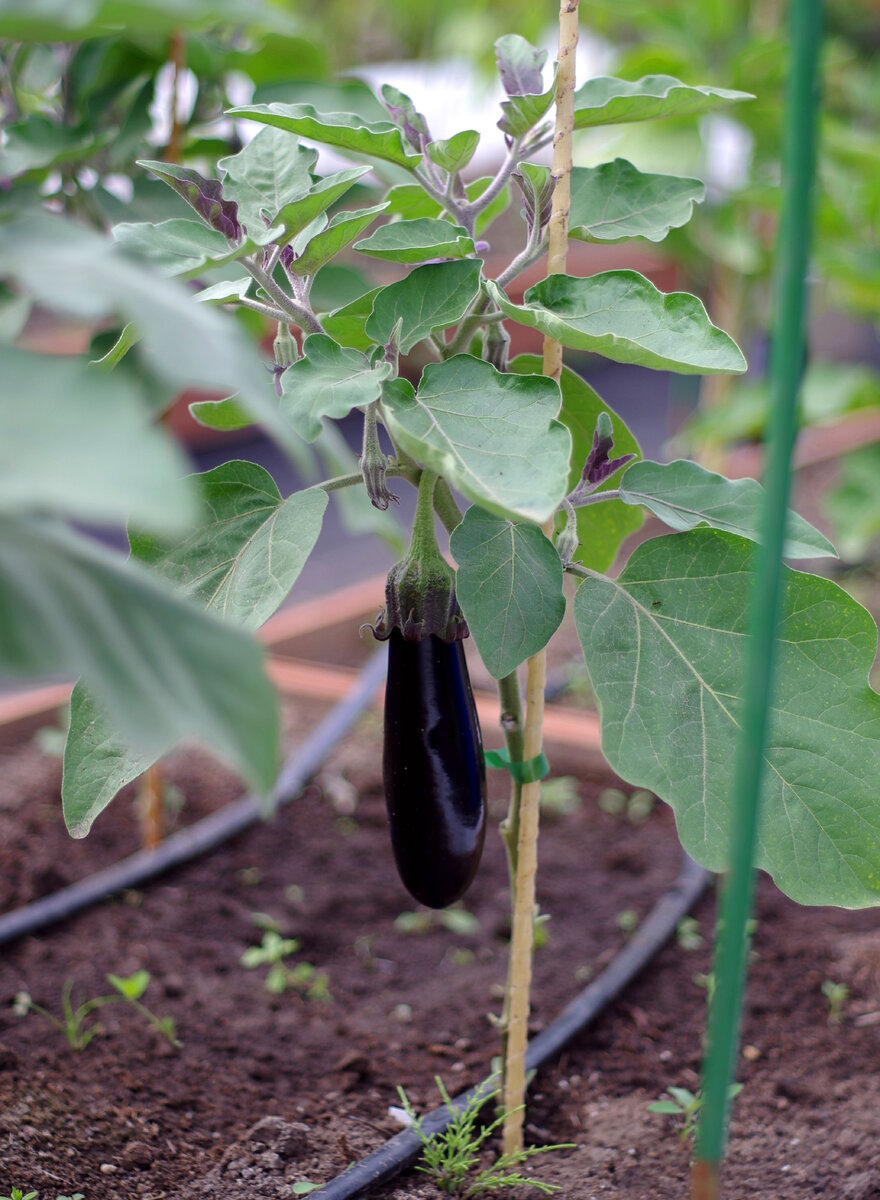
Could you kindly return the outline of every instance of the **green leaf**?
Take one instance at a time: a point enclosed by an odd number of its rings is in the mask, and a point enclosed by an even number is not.
[[[540,93],[543,89],[542,70],[548,56],[547,50],[539,50],[520,35],[510,34],[498,38],[494,45],[496,63],[504,90],[508,96],[513,96]]]
[[[242,0],[76,0],[75,4],[67,0],[4,0],[0,13],[0,35],[17,40],[30,40],[46,42],[80,41],[87,37],[117,36],[122,25],[130,36],[136,33],[169,34],[181,29],[202,29],[224,24],[234,25],[242,23]],[[250,0],[247,11],[249,25],[291,33],[291,21],[272,6]]]
[[[253,282],[250,276],[230,281],[225,280],[204,289],[194,296],[194,300],[199,303],[204,303],[218,306],[238,303],[245,299]]]
[[[872,543],[880,534],[880,442],[861,448],[843,457],[840,463],[840,478],[824,497],[824,506],[831,519],[844,556],[851,562],[863,558]]]
[[[320,113],[310,103],[288,104],[276,102],[233,108],[226,115],[252,120],[297,134],[342,150],[385,160],[413,170],[421,160],[421,155],[413,153],[406,145],[397,126],[390,121],[369,122],[352,113]]]
[[[125,998],[137,1000],[141,998],[146,991],[150,981],[150,973],[145,970],[139,970],[130,976],[124,978],[111,973],[107,974],[107,979],[111,986]]]
[[[742,713],[743,648],[753,579],[755,546],[744,539],[712,529],[653,538],[637,549],[616,581],[592,573],[575,595],[575,619],[600,715],[603,751],[613,769],[631,785],[648,788],[673,806],[684,849],[715,872],[727,869],[731,813],[730,776]],[[831,581],[784,568],[784,601],[775,692],[767,750],[756,861],[786,894],[801,903],[862,907],[877,904],[880,897],[880,810],[875,783],[880,775],[880,697],[867,685],[877,646],[877,629],[870,615]]]
[[[251,254],[275,238],[277,231],[262,229],[257,239],[245,236],[239,244],[233,245],[220,233],[199,222],[184,218],[173,218],[157,224],[147,223],[122,223],[115,226],[112,232],[115,240],[124,250],[145,259],[166,274],[187,279],[202,275],[207,269],[221,267]]]
[[[351,189],[357,181],[370,171],[369,167],[357,167],[334,173],[319,180],[302,196],[284,204],[272,219],[272,227],[282,227],[284,232],[275,239],[279,245],[284,245],[308,226],[314,219],[322,214]],[[356,214],[345,214],[350,217]]]
[[[239,394],[241,403],[284,445],[290,448],[291,432],[279,409],[256,348],[232,319],[205,305],[194,304],[189,289],[127,258],[107,239],[55,216],[33,215],[8,225],[0,250],[0,272],[13,278],[51,310],[67,312],[91,321],[114,315],[135,323],[147,353],[143,361],[158,378],[175,385]]]
[[[730,103],[754,99],[750,93],[702,85],[688,86],[669,75],[648,75],[632,82],[606,76],[591,79],[575,92],[574,129],[580,129],[595,126],[701,114]]]
[[[223,182],[224,192],[238,202],[242,217],[248,225],[260,221],[260,210],[264,209],[271,215],[277,213],[293,199],[306,193],[313,185],[312,175],[317,159],[317,150],[300,144],[297,138],[280,129],[268,126],[260,130],[237,154],[218,160],[218,168],[226,174]]]
[[[562,563],[554,546],[536,525],[509,521],[473,505],[451,536],[450,550],[457,563],[456,594],[481,657],[489,672],[497,679],[508,674],[545,646],[561,623],[565,610]]]
[[[92,131],[58,124],[50,118],[32,114],[24,121],[5,127],[6,140],[0,149],[0,179],[9,180],[32,171],[41,171],[89,158],[100,146],[105,144],[110,136],[107,132],[98,139]]]
[[[341,345],[365,352],[373,344],[372,339],[365,333],[365,327],[373,310],[373,304],[381,289],[375,288],[354,300],[332,311],[321,318],[325,332]]]
[[[306,441],[313,442],[321,434],[321,418],[338,419],[348,414],[352,408],[368,405],[380,397],[383,383],[392,373],[392,366],[383,360],[375,366],[359,351],[341,347],[325,334],[312,334],[304,340],[302,358],[287,369],[281,377],[282,391],[282,407],[296,430]]]
[[[547,90],[536,94],[511,95],[508,99],[501,102],[503,116],[497,123],[499,129],[512,138],[521,139],[544,117],[554,102],[556,91],[556,69],[554,64],[554,73],[553,80]]]
[[[682,1116],[682,1109],[680,1105],[674,1101],[668,1100],[659,1100],[648,1105],[648,1111],[656,1114],[678,1116]]]
[[[193,169],[176,164],[150,160],[138,160],[138,165],[149,171],[173,189],[202,219],[211,228],[218,231],[231,241],[236,243],[240,242],[242,233],[236,203],[224,195],[222,182],[212,178],[206,178]],[[258,225],[251,235],[255,236],[262,225]]]
[[[170,592],[141,567],[126,561],[63,526],[34,518],[3,517],[0,546],[0,660],[6,673],[27,678],[54,675],[85,677],[121,732],[144,754],[160,752],[184,737],[198,738],[239,767],[255,786],[267,791],[273,784],[277,765],[277,721],[274,691],[263,671],[261,649],[243,633],[229,629]]]
[[[430,142],[426,147],[426,153],[433,163],[451,174],[459,172],[465,168],[472,159],[480,140],[480,132],[473,130],[464,130],[447,139]]]
[[[756,542],[760,540],[759,531],[765,491],[755,479],[730,480],[686,459],[664,464],[648,461],[634,464],[626,470],[620,483],[620,498],[625,504],[645,506],[674,530],[689,530],[704,525],[729,532]],[[837,557],[833,545],[814,527],[797,514],[789,511],[785,555],[790,558]]]
[[[116,340],[108,351],[99,358],[91,360],[89,365],[98,368],[103,371],[108,372],[118,365],[125,357],[129,350],[139,343],[140,338],[133,323],[128,323],[121,330]]]
[[[199,401],[189,404],[189,412],[198,423],[206,427],[221,431],[233,431],[251,426],[254,422],[252,415],[240,406],[234,398],[230,397],[220,401]]]
[[[555,419],[560,407],[560,391],[554,381],[538,376],[519,376],[499,372],[488,363],[468,355],[457,355],[442,363],[430,363],[424,370],[417,395],[404,379],[385,386],[383,401],[393,435],[408,453],[438,472],[456,489],[480,506],[501,516],[543,522],[549,518],[564,495],[569,467],[571,440],[568,430]]]
[[[703,201],[705,188],[700,180],[657,174],[644,174],[624,159],[618,158],[593,168],[573,167],[571,178],[571,208],[569,222],[569,236],[584,241],[615,241],[638,236],[659,243],[671,229],[681,227],[690,220],[694,204]]]
[[[598,353],[612,360],[685,374],[739,373],[746,370],[746,362],[735,342],[711,322],[700,300],[686,292],[663,294],[641,274],[633,271],[612,271],[584,278],[553,274],[526,291],[523,306],[513,304],[493,281],[485,281],[491,296],[510,317],[561,342],[566,347]]]
[[[463,227],[454,225],[445,220],[425,218],[402,220],[383,225],[368,238],[356,243],[354,249],[377,258],[404,263],[419,263],[431,258],[458,259],[474,254],[474,242]]]
[[[145,397],[130,378],[110,378],[81,359],[43,356],[0,345],[0,511],[47,510],[107,525],[133,517],[152,529],[183,530],[197,515],[194,497],[183,477],[187,473],[186,458],[153,422]]]
[[[194,477],[205,514],[198,527],[182,539],[170,541],[130,531],[132,556],[153,568],[184,595],[247,630],[257,630],[287,598],[318,538],[328,497],[322,490],[299,491],[283,500],[270,474],[254,462],[232,461]]]
[[[472,259],[438,264],[431,264],[416,268],[403,280],[382,289],[374,301],[372,314],[365,327],[367,335],[379,345],[387,343],[398,321],[402,322],[399,345],[401,353],[406,354],[421,340],[460,321],[480,293],[481,262]]]
[[[306,247],[299,256],[293,259],[290,270],[302,276],[312,276],[346,246],[351,242],[388,207],[384,202],[368,209],[353,211],[343,211],[334,215],[325,229],[309,239]]]
[[[614,456],[634,454],[641,459],[640,446],[620,416],[610,408],[582,378],[567,367],[563,367],[560,382],[563,405],[558,419],[569,428],[572,439],[572,452],[566,494],[570,493],[578,483],[591,448],[597,420],[601,412],[607,413],[612,422],[614,441]],[[574,561],[601,571],[608,570],[625,538],[643,525],[643,512],[614,499],[576,510],[579,545]],[[515,358],[508,370],[521,374],[541,375],[543,368],[542,357],[525,355]],[[599,492],[617,488],[619,481],[618,476],[612,476],[597,488]]]

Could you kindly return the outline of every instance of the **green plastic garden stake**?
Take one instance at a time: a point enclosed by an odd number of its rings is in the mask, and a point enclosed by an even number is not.
[[[692,1180],[692,1200],[715,1200],[720,1195],[719,1168],[725,1149],[729,1089],[734,1077],[747,958],[747,925],[754,895],[753,863],[764,762],[768,712],[772,691],[777,626],[782,607],[782,554],[791,470],[791,458],[797,426],[796,404],[804,358],[805,286],[812,222],[812,192],[816,147],[819,48],[821,43],[821,0],[791,0],[789,15],[791,57],[787,96],[785,143],[785,179],[778,252],[774,334],[771,363],[772,409],[767,438],[766,492],[749,621],[742,719],[732,793],[729,872],[723,890],[716,946],[716,986],[709,1016],[708,1047],[703,1070],[703,1100]]]

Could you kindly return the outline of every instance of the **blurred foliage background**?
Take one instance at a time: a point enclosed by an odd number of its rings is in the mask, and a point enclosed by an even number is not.
[[[557,5],[524,0],[327,0],[320,6],[266,0],[0,0],[0,216],[42,203],[106,230],[119,220],[157,220],[180,213],[182,201],[134,165],[137,157],[165,158],[211,169],[218,158],[238,148],[240,131],[222,112],[235,103],[280,99],[380,118],[383,111],[373,92],[357,78],[359,68],[403,61],[440,64],[464,63],[488,87],[494,71],[492,42],[512,30],[552,48]],[[611,127],[579,137],[575,156],[583,166],[621,154],[642,169],[696,175],[707,182],[707,198],[688,225],[671,233],[662,250],[677,263],[681,284],[705,299],[715,320],[748,347],[754,371],[743,383],[719,376],[703,385],[698,410],[676,447],[708,457],[762,432],[768,402],[760,379],[767,338],[780,175],[780,135],[787,57],[782,0],[597,0],[581,9],[585,60],[626,79],[656,73],[753,92],[756,100],[722,116],[653,125]],[[821,425],[880,407],[880,57],[880,8],[876,0],[827,0],[813,301],[816,334],[806,372],[805,421]],[[860,521],[861,538],[852,531],[853,498],[880,511],[870,460],[863,452],[842,463],[840,489],[828,509],[853,554],[863,553],[880,521]],[[0,295],[0,324],[14,333],[15,297]]]

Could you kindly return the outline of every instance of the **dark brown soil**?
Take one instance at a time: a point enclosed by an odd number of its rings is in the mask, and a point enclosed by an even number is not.
[[[396,932],[394,918],[415,908],[396,879],[387,842],[378,776],[379,725],[371,715],[328,763],[320,781],[282,814],[205,860],[3,951],[0,963],[0,1193],[33,1187],[43,1200],[80,1192],[89,1200],[250,1200],[291,1196],[295,1181],[324,1181],[399,1129],[388,1112],[402,1084],[417,1107],[434,1106],[436,1074],[454,1091],[483,1077],[497,1045],[492,1024],[505,972],[506,876],[499,838],[490,832],[483,868],[466,901],[480,928],[469,936],[437,927],[421,935]],[[739,1077],[746,1085],[736,1104],[727,1180],[730,1197],[880,1199],[880,934],[874,914],[798,909],[762,880]],[[689,1154],[670,1119],[647,1112],[668,1083],[697,1089],[705,993],[692,979],[709,968],[707,948],[687,952],[673,943],[629,994],[534,1082],[526,1129],[531,1142],[574,1141],[578,1149],[537,1159],[534,1172],[573,1199],[661,1200],[685,1196]],[[623,943],[616,916],[626,909],[642,916],[676,873],[679,852],[669,812],[661,807],[639,826],[599,810],[596,792],[613,779],[581,779],[581,810],[543,821],[539,897],[550,938],[536,959],[534,1026],[543,1025]],[[23,903],[136,848],[137,826],[130,798],[118,799],[85,842],[71,843],[60,822],[59,764],[29,745],[0,756],[0,908]],[[11,1003],[22,989],[57,1014],[63,983],[74,979],[78,998],[106,992],[105,973],[128,974],[142,967],[153,977],[144,1000],[160,1016],[173,1016],[184,1047],[175,1053],[135,1011],[120,1003],[101,1012],[102,1034],[79,1054],[39,1015],[15,1016]],[[290,962],[305,961],[328,973],[332,1001],[309,1001],[294,989],[273,997],[263,986],[264,971],[240,966],[243,950],[261,940],[253,913],[267,914],[302,945]],[[181,821],[193,820],[236,794],[235,781],[199,754],[178,755],[169,772],[187,798]],[[840,1024],[830,1025],[821,986],[827,978],[852,989]],[[437,1197],[424,1176],[409,1174],[384,1197]],[[320,705],[287,714],[297,740],[321,715]],[[553,754],[554,774],[580,774],[575,756]],[[714,913],[710,896],[697,913],[706,936]],[[501,802],[505,780],[493,772],[493,796]]]

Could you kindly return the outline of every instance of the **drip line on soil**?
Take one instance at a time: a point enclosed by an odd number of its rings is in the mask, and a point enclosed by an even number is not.
[[[605,970],[567,1005],[556,1019],[529,1043],[526,1058],[526,1071],[537,1070],[558,1054],[564,1046],[596,1019],[640,973],[673,935],[679,922],[691,910],[706,888],[712,876],[685,854],[675,882],[658,900],[630,940]],[[389,1139],[384,1145],[311,1194],[312,1200],[352,1200],[387,1182],[404,1169],[414,1164],[421,1154],[422,1143],[415,1131],[407,1129]],[[422,1131],[429,1137],[443,1132],[456,1112],[464,1110],[477,1094],[492,1089],[487,1080],[452,1099],[451,1106],[444,1105],[421,1117]]]
[[[303,744],[293,751],[283,768],[268,805],[250,793],[168,838],[155,850],[143,850],[54,893],[0,916],[0,946],[67,919],[121,891],[137,887],[172,869],[209,852],[297,797],[340,740],[346,735],[368,705],[384,677],[386,665],[385,652],[379,652],[372,657],[348,693],[330,712]]]

